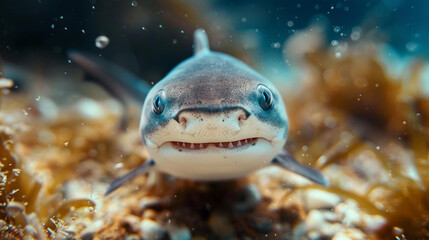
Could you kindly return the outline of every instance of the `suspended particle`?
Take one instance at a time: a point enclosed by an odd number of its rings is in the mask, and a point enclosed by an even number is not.
[[[97,48],[101,49],[106,48],[110,41],[109,38],[103,35],[99,36],[98,36],[95,41],[95,44]]]
[[[278,49],[282,46],[281,45],[279,42],[275,42],[271,44],[271,47],[274,48]]]
[[[342,56],[341,52],[336,52],[335,55],[336,58],[341,58]]]
[[[138,6],[138,2],[136,1],[131,1],[131,6],[133,7],[137,7]]]
[[[339,26],[335,26],[333,30],[335,30],[333,31],[337,33],[341,31],[341,27]]]

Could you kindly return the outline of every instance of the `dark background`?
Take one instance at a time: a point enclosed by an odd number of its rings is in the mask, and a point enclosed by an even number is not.
[[[130,1],[126,0],[95,1],[81,0],[2,0],[0,4],[0,53],[4,61],[26,68],[37,68],[43,71],[48,71],[58,67],[60,72],[69,70],[73,64],[67,64],[66,49],[75,48],[101,55],[105,58],[122,66],[150,82],[157,82],[175,65],[192,54],[192,34],[195,28],[204,27],[209,34],[212,48],[236,56],[264,72],[264,61],[275,61],[282,62],[281,49],[272,47],[275,42],[283,43],[290,35],[314,22],[321,22],[325,27],[328,40],[348,40],[353,27],[361,27],[365,33],[375,30],[380,33],[375,40],[387,42],[402,55],[425,55],[429,54],[428,1],[375,0],[363,1],[283,1],[215,0],[211,1],[143,0]],[[104,49],[95,48],[94,40],[98,35],[106,35],[110,40],[110,44]],[[246,47],[244,41],[251,35],[256,45]],[[342,29],[338,32],[333,31],[335,25]],[[293,27],[287,25],[289,21],[293,21]]]

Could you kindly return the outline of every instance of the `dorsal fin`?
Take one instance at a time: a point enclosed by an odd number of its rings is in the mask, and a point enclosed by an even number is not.
[[[207,35],[204,29],[196,29],[194,33],[194,55],[200,54],[201,53],[208,52],[210,51],[209,47],[209,43]]]

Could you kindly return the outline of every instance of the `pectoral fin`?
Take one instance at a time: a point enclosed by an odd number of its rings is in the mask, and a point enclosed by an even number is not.
[[[151,158],[150,160],[146,161],[141,165],[132,170],[126,174],[116,179],[112,182],[111,182],[106,191],[104,195],[107,195],[114,191],[129,181],[133,179],[139,175],[144,173],[151,169],[155,164],[155,163]]]
[[[273,163],[281,167],[296,173],[318,184],[325,186],[329,186],[329,184],[326,178],[317,170],[310,167],[305,166],[299,163],[289,151],[285,150],[283,150],[285,151],[275,157],[272,162]]]

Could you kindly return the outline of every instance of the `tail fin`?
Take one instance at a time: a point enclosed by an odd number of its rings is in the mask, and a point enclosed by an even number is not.
[[[120,120],[119,127],[121,130],[125,130],[128,124],[128,116],[127,111],[129,107],[129,100],[132,99],[142,104],[146,96],[150,90],[151,86],[136,76],[122,68],[101,58],[94,55],[76,50],[70,50],[66,53],[70,59],[84,69],[84,70],[89,77],[86,80],[95,82],[101,86],[113,96],[120,101],[124,108],[124,113]]]
[[[194,33],[194,55],[200,54],[201,53],[208,52],[210,51],[209,47],[209,43],[207,35],[204,29],[196,29]]]
[[[89,80],[93,81],[99,84],[115,97],[122,102],[125,102],[127,98],[131,98],[142,103],[143,102],[151,87],[150,85],[146,83],[141,79],[124,69],[97,56],[76,50],[69,50],[67,53],[71,60],[77,64],[86,71],[87,74],[92,77]]]

